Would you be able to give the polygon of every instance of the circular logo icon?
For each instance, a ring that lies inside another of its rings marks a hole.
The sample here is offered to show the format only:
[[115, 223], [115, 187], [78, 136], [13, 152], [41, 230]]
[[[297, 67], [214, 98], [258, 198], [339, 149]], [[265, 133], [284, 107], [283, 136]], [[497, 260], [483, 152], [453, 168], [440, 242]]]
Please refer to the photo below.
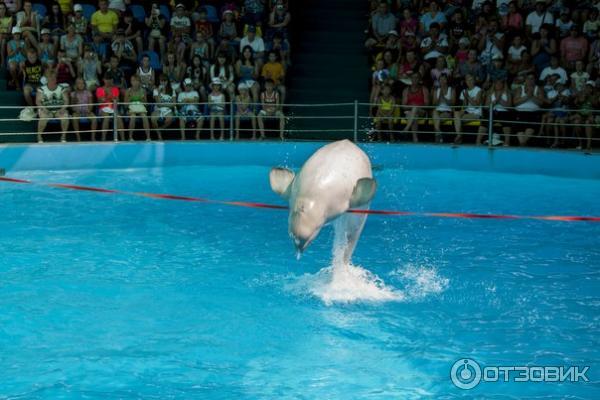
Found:
[[474, 360], [464, 358], [466, 359], [460, 359], [453, 364], [450, 375], [452, 381], [455, 386], [461, 389], [468, 390], [473, 388], [479, 384], [481, 380], [481, 369], [479, 364]]

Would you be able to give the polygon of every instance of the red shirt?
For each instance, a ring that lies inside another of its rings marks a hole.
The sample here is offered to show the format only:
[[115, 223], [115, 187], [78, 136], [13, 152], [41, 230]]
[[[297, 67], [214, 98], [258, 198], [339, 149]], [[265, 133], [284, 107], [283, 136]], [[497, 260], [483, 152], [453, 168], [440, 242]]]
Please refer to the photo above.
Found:
[[104, 87], [100, 87], [96, 89], [96, 96], [99, 102], [101, 103], [99, 107], [101, 109], [107, 107], [113, 110], [113, 100], [118, 100], [120, 92], [118, 87], [113, 86], [107, 91]]

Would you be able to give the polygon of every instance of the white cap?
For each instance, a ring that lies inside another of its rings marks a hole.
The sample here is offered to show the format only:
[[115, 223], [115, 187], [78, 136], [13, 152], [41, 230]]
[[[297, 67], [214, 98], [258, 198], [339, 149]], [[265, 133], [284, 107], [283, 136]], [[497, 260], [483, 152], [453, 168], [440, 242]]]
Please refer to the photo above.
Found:
[[220, 78], [216, 77], [212, 79], [211, 84], [214, 85], [221, 85], [222, 83]]
[[588, 80], [586, 83], [586, 85], [592, 85], [590, 86], [595, 87], [595, 81], [591, 80]]
[[242, 82], [238, 84], [238, 87], [237, 87], [239, 91], [244, 90], [248, 90], [249, 88], [249, 86], [244, 82]]
[[50, 30], [47, 28], [43, 28], [40, 33], [43, 35], [46, 34], [50, 34]]
[[191, 85], [193, 83], [191, 79], [190, 78], [186, 78], [185, 80], [184, 78], [183, 84], [186, 85]]
[[79, 11], [83, 11], [83, 8], [81, 4], [76, 4], [73, 6], [73, 10], [76, 12]]
[[11, 34], [22, 33], [22, 31], [20, 27], [16, 26], [14, 27], [13, 27], [11, 32], [13, 33]]

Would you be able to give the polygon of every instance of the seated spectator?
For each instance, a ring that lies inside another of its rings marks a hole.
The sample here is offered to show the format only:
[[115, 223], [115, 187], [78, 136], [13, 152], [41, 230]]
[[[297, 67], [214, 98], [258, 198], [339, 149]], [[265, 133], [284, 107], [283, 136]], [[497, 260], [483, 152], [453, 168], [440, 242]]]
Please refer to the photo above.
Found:
[[184, 78], [186, 71], [187, 66], [184, 62], [176, 57], [175, 53], [167, 53], [166, 57], [163, 62], [162, 71], [167, 77], [171, 84], [175, 93], [179, 92], [181, 86], [180, 83]]
[[270, 42], [273, 38], [274, 34], [278, 33], [281, 34], [284, 40], [288, 38], [288, 28], [290, 21], [291, 17], [284, 4], [282, 0], [278, 0], [275, 6], [269, 16], [268, 24], [268, 28], [266, 34], [266, 40]]
[[119, 17], [116, 12], [108, 8], [108, 4], [107, 0], [99, 0], [98, 5], [99, 9], [92, 14], [91, 19], [92, 33], [93, 37], [98, 36], [102, 39], [112, 41], [118, 25]]
[[141, 120], [146, 136], [146, 142], [151, 140], [149, 123], [148, 119], [146, 106], [147, 100], [146, 90], [141, 85], [140, 79], [137, 75], [133, 75], [130, 79], [131, 86], [125, 91], [124, 100], [128, 109], [127, 114], [129, 117], [129, 124], [128, 128], [129, 132], [129, 141], [133, 141], [133, 137], [136, 121]]
[[589, 39], [594, 39], [599, 29], [600, 31], [600, 23], [599, 10], [595, 7], [591, 8], [590, 13], [588, 18], [583, 25], [582, 30], [583, 34]]
[[429, 61], [433, 63], [435, 59], [440, 56], [446, 56], [449, 47], [446, 35], [440, 33], [440, 26], [436, 23], [432, 23], [429, 27], [428, 36], [423, 39], [420, 44], [421, 52], [425, 61]]
[[11, 34], [11, 30], [13, 22], [13, 18], [8, 12], [6, 5], [4, 3], [0, 3], [0, 65], [5, 65], [6, 57], [6, 46]]
[[195, 139], [200, 141], [200, 135], [204, 121], [204, 117], [201, 112], [198, 104], [200, 99], [197, 91], [193, 87], [193, 82], [187, 77], [183, 82], [184, 91], [180, 92], [177, 98], [177, 102], [180, 103], [180, 108], [179, 112], [180, 116], [179, 123], [181, 134], [181, 140], [186, 140], [185, 129], [190, 124], [194, 124], [196, 131]]
[[416, 52], [412, 50], [408, 50], [405, 55], [405, 58], [399, 63], [398, 72], [398, 78], [403, 84], [408, 85], [412, 84], [412, 77], [413, 73], [417, 73], [421, 76], [423, 76], [425, 72], [425, 68], [423, 66], [419, 61]]
[[143, 53], [143, 34], [145, 29], [144, 25], [134, 18], [132, 12], [128, 10], [122, 14], [122, 22], [120, 22], [117, 29], [123, 29], [126, 40], [127, 40], [134, 44], [136, 49], [137, 53]]
[[148, 41], [148, 50], [159, 52], [161, 60], [164, 60], [166, 39], [168, 35], [168, 28], [166, 20], [162, 14], [158, 2], [152, 2], [151, 11], [145, 19], [146, 26], [149, 30], [147, 39]]
[[446, 59], [443, 55], [437, 56], [435, 67], [430, 71], [430, 75], [432, 83], [432, 86], [436, 88], [440, 86], [439, 80], [442, 75], [446, 75], [447, 76], [451, 75], [451, 71], [447, 65]]
[[186, 77], [192, 80], [194, 89], [199, 92], [201, 101], [206, 101], [207, 97], [205, 85], [208, 80], [207, 75], [207, 69], [203, 66], [200, 56], [194, 55], [192, 59], [191, 65], [187, 67], [186, 72]]
[[411, 132], [413, 142], [418, 142], [418, 122], [419, 118], [426, 116], [426, 111], [425, 107], [429, 105], [430, 97], [429, 90], [423, 85], [421, 75], [414, 71], [411, 76], [411, 84], [403, 90], [402, 97], [403, 114], [407, 120], [406, 125], [402, 132]]
[[506, 31], [511, 32], [522, 32], [524, 25], [523, 17], [519, 10], [518, 11], [517, 0], [509, 2], [508, 7], [508, 13], [502, 17], [501, 24], [502, 28]]
[[428, 36], [431, 25], [435, 22], [438, 26], [438, 29], [443, 31], [447, 22], [445, 14], [441, 12], [437, 0], [434, 0], [429, 3], [429, 11], [423, 14], [420, 20], [419, 31], [424, 34]]
[[154, 89], [153, 94], [155, 104], [155, 108], [151, 118], [151, 122], [153, 129], [158, 133], [158, 140], [163, 141], [162, 130], [164, 129], [168, 129], [172, 124], [175, 113], [174, 103], [176, 99], [176, 95], [173, 91], [172, 86], [166, 75], [161, 75], [158, 86]]
[[371, 87], [370, 103], [375, 103], [375, 99], [379, 97], [380, 91], [383, 86], [387, 83], [393, 84], [390, 81], [389, 83], [390, 77], [389, 69], [385, 68], [385, 63], [383, 59], [376, 60], [375, 69], [372, 75], [371, 83], [372, 89]]
[[484, 68], [478, 60], [477, 55], [477, 50], [471, 49], [468, 53], [468, 57], [466, 62], [460, 64], [454, 73], [455, 78], [461, 80], [465, 80], [467, 75], [471, 75], [475, 81], [475, 86], [482, 83], [485, 77], [484, 72]]
[[366, 48], [369, 50], [376, 45], [382, 45], [386, 35], [392, 30], [396, 29], [396, 17], [389, 11], [389, 7], [387, 1], [380, 1], [378, 8], [371, 16], [371, 31], [370, 36], [365, 43]]
[[235, 98], [236, 109], [235, 120], [236, 140], [240, 140], [240, 125], [242, 120], [250, 120], [252, 129], [252, 140], [256, 140], [256, 121], [253, 103], [256, 102], [249, 96], [249, 88], [247, 83], [241, 82], [238, 86], [239, 95]]
[[54, 45], [58, 45], [60, 38], [66, 33], [65, 26], [65, 19], [62, 12], [60, 5], [58, 3], [54, 2], [50, 7], [47, 14], [43, 19], [42, 26], [47, 29]]
[[255, 25], [260, 23], [263, 21], [264, 11], [264, 0], [244, 0], [243, 5], [244, 3], [244, 22], [249, 25]]
[[209, 54], [211, 54], [214, 49], [216, 42], [214, 37], [214, 33], [212, 23], [208, 21], [206, 8], [201, 7], [199, 11], [198, 18], [195, 22], [195, 31], [202, 34], [202, 36], [208, 45], [209, 47]]
[[192, 57], [197, 56], [200, 58], [203, 65], [208, 68], [210, 66], [211, 54], [211, 50], [202, 32], [196, 32], [196, 39], [191, 45], [191, 49], [190, 53]]
[[170, 23], [172, 36], [177, 39], [178, 45], [176, 49], [176, 52], [178, 59], [183, 60], [187, 45], [191, 40], [191, 20], [186, 14], [184, 5], [180, 3], [175, 7], [175, 15], [172, 16]]
[[516, 34], [513, 38], [512, 43], [507, 52], [508, 57], [506, 62], [508, 71], [511, 75], [515, 75], [518, 71], [518, 67], [521, 61], [523, 53], [527, 51], [527, 47], [523, 45], [522, 40], [522, 35]]
[[501, 53], [494, 55], [492, 65], [488, 69], [487, 75], [485, 81], [483, 85], [484, 90], [489, 90], [495, 81], [500, 81], [505, 82], [508, 78], [508, 73], [504, 65], [503, 58]]
[[101, 62], [104, 63], [109, 60], [109, 46], [112, 42], [106, 42], [101, 35], [94, 35], [92, 39], [92, 43], [85, 42], [84, 47], [87, 43], [91, 47], [92, 51], [94, 51]]
[[41, 39], [38, 43], [37, 47], [38, 51], [40, 60], [44, 66], [52, 66], [55, 62], [55, 56], [57, 48], [54, 42], [50, 38], [50, 31], [46, 28], [41, 29]]
[[596, 35], [596, 39], [593, 41], [588, 54], [588, 64], [586, 68], [587, 72], [591, 74], [595, 72], [597, 75], [600, 70], [600, 31], [599, 29]]
[[[454, 124], [456, 135], [454, 142], [456, 144], [461, 144], [463, 135], [462, 124], [465, 121], [481, 120], [482, 116], [482, 106], [484, 102], [484, 94], [481, 88], [476, 85], [475, 77], [471, 74], [467, 74], [465, 77], [465, 87], [461, 92], [459, 98], [464, 107], [462, 110], [458, 110], [454, 112]], [[479, 127], [479, 133], [476, 140], [477, 145], [481, 144], [482, 139], [487, 127], [482, 123]]]
[[240, 53], [246, 46], [250, 46], [253, 50], [253, 54], [256, 62], [259, 68], [262, 67], [265, 48], [264, 42], [262, 38], [256, 36], [256, 26], [248, 26], [246, 37], [245, 35], [240, 42]]
[[150, 63], [150, 57], [145, 53], [140, 60], [140, 64], [136, 70], [136, 74], [140, 81], [142, 88], [148, 93], [152, 93], [154, 88], [155, 82], [155, 72]]
[[598, 124], [593, 111], [598, 109], [600, 103], [597, 94], [594, 93], [595, 83], [594, 81], [588, 81], [583, 90], [576, 95], [574, 101], [575, 108], [578, 110], [571, 118], [571, 123], [579, 125], [574, 128], [577, 137], [582, 137], [581, 133], [582, 129], [582, 124], [585, 124], [584, 128], [586, 141], [584, 147], [581, 140], [579, 140], [578, 150], [584, 148], [587, 152], [591, 151], [591, 146], [593, 131], [594, 127]]
[[554, 141], [551, 147], [557, 147], [559, 139], [559, 131], [554, 129], [557, 122], [565, 123], [567, 114], [565, 107], [562, 101], [565, 97], [568, 99], [570, 95], [570, 91], [565, 86], [565, 84], [560, 82], [560, 77], [558, 73], [553, 73], [546, 76], [543, 88], [544, 92], [544, 107], [551, 110], [542, 113], [541, 118], [541, 123], [538, 132], [538, 136], [548, 138], [554, 134]]
[[84, 53], [84, 57], [79, 60], [78, 66], [78, 70], [79, 76], [83, 78], [86, 84], [86, 88], [91, 91], [95, 91], [97, 86], [99, 85], [99, 76], [101, 73], [101, 63], [96, 54], [91, 48], [87, 47]]
[[23, 10], [16, 13], [16, 27], [19, 27], [25, 40], [29, 46], [37, 47], [40, 30], [40, 18], [37, 12], [33, 10], [32, 3], [30, 0], [25, 0], [23, 3]]
[[557, 19], [555, 23], [559, 37], [564, 38], [568, 36], [570, 31], [574, 24], [570, 16], [570, 12], [568, 8], [563, 8], [560, 13], [560, 18]]
[[265, 137], [264, 119], [269, 118], [275, 118], [279, 120], [279, 125], [280, 139], [284, 141], [284, 134], [285, 118], [281, 108], [281, 103], [279, 98], [279, 94], [275, 89], [275, 85], [273, 81], [268, 78], [265, 82], [265, 90], [260, 94], [261, 104], [261, 108], [262, 108], [258, 114], [258, 122], [260, 133], [260, 140], [267, 138]]
[[219, 140], [224, 140], [224, 117], [226, 102], [225, 96], [221, 90], [221, 80], [218, 78], [214, 78], [211, 83], [211, 91], [208, 96], [208, 107], [210, 118], [209, 117], [210, 139], [215, 140], [214, 132], [215, 122], [217, 119], [219, 122]]
[[484, 67], [489, 67], [492, 63], [494, 56], [503, 56], [504, 42], [505, 38], [504, 33], [498, 31], [498, 24], [495, 18], [493, 18], [488, 21], [487, 25], [483, 30], [478, 42], [478, 50], [480, 53], [479, 59]]
[[235, 93], [234, 78], [235, 77], [233, 69], [227, 57], [224, 53], [219, 53], [216, 58], [216, 62], [210, 67], [209, 74], [209, 78], [212, 83], [216, 79], [214, 78], [219, 78], [221, 84], [221, 88], [228, 94], [229, 98], [233, 98]]
[[222, 17], [222, 21], [219, 28], [219, 38], [222, 40], [228, 40], [233, 47], [239, 47], [240, 38], [237, 31], [237, 27], [236, 23], [234, 19], [234, 14], [232, 10], [226, 9], [223, 13]]
[[113, 85], [118, 87], [122, 91], [126, 90], [127, 84], [125, 74], [119, 63], [119, 59], [116, 55], [110, 56], [110, 60], [105, 69], [106, 73], [110, 74], [113, 81]]
[[539, 29], [539, 34], [534, 36], [531, 47], [531, 54], [533, 57], [533, 63], [535, 66], [538, 73], [550, 64], [550, 59], [552, 55], [556, 54], [557, 50], [557, 45], [555, 40], [551, 35], [550, 30], [553, 27], [545, 24]]
[[461, 38], [465, 37], [469, 34], [469, 30], [468, 25], [464, 19], [463, 14], [461, 10], [458, 10], [453, 13], [450, 21], [448, 24], [448, 38], [449, 44], [451, 48], [455, 48], [459, 42]]
[[376, 97], [375, 102], [376, 112], [374, 122], [378, 140], [382, 142], [382, 124], [386, 126], [390, 136], [390, 141], [393, 142], [394, 138], [393, 130], [394, 126], [394, 114], [396, 110], [396, 101], [392, 93], [392, 88], [388, 85], [383, 85], [380, 96]]
[[528, 74], [524, 84], [515, 90], [513, 94], [513, 101], [515, 106], [516, 114], [515, 118], [518, 123], [517, 128], [517, 137], [520, 145], [525, 146], [535, 131], [532, 126], [539, 124], [541, 119], [540, 111], [544, 101], [544, 92], [536, 83], [535, 75]]
[[469, 53], [470, 41], [467, 37], [461, 37], [458, 42], [458, 48], [454, 56], [456, 61], [457, 67], [460, 67], [461, 64], [467, 61], [469, 57]]
[[[101, 127], [102, 133], [102, 141], [105, 141], [108, 131], [110, 123], [112, 122], [115, 111], [115, 101], [119, 101], [120, 97], [120, 89], [114, 85], [112, 74], [107, 72], [104, 76], [103, 81], [104, 82], [103, 86], [97, 88], [95, 92], [97, 100], [99, 104], [98, 111], [98, 115], [102, 121]], [[116, 118], [117, 125], [116, 129], [119, 134], [121, 141], [125, 140], [123, 128], [123, 122], [122, 118]]]
[[244, 84], [246, 89], [249, 89], [252, 95], [252, 102], [256, 103], [258, 101], [260, 86], [257, 81], [259, 71], [254, 60], [252, 47], [246, 46], [242, 51], [241, 57], [236, 63], [235, 69], [237, 78], [239, 82]]
[[575, 70], [570, 76], [571, 84], [571, 88], [574, 93], [578, 93], [583, 90], [586, 83], [590, 78], [590, 75], [584, 69], [584, 65], [583, 61], [577, 61], [575, 64]]
[[67, 28], [67, 33], [63, 35], [60, 39], [60, 46], [59, 48], [65, 52], [67, 57], [73, 62], [76, 63], [83, 54], [83, 38], [77, 33], [74, 25], [70, 24]]
[[584, 37], [579, 35], [578, 27], [575, 25], [571, 25], [568, 36], [561, 40], [560, 45], [560, 55], [562, 63], [565, 67], [573, 68], [576, 61], [585, 60], [589, 48], [588, 42]]
[[400, 32], [400, 36], [403, 37], [408, 33], [413, 33], [412, 37], [416, 35], [419, 23], [409, 8], [404, 8], [402, 12], [402, 18], [399, 24]]
[[547, 10], [546, 4], [546, 0], [535, 0], [535, 10], [528, 14], [525, 23], [526, 31], [529, 37], [539, 32], [542, 25], [547, 24], [554, 25], [554, 17], [552, 13]]
[[435, 140], [439, 143], [443, 143], [443, 138], [441, 132], [441, 122], [448, 120], [452, 120], [453, 114], [453, 107], [456, 103], [456, 92], [453, 87], [449, 85], [449, 74], [442, 74], [439, 78], [439, 85], [432, 91], [432, 105], [436, 106], [432, 113], [432, 117], [435, 134]]
[[279, 59], [276, 52], [270, 52], [268, 55], [268, 62], [264, 64], [261, 73], [262, 78], [266, 80], [273, 80], [276, 89], [280, 95], [280, 99], [281, 103], [285, 103], [286, 93], [286, 88], [284, 84], [285, 76], [285, 70], [283, 65]]
[[36, 92], [40, 85], [40, 81], [43, 75], [44, 69], [42, 64], [38, 57], [36, 50], [30, 47], [27, 51], [27, 58], [22, 64], [20, 68], [23, 74], [23, 93], [27, 106], [34, 106], [33, 94]]
[[75, 33], [79, 35], [83, 38], [86, 38], [88, 33], [88, 28], [89, 22], [83, 14], [83, 7], [79, 4], [75, 4], [73, 7], [73, 15], [69, 16], [69, 24], [75, 26]]
[[550, 65], [543, 69], [539, 77], [539, 81], [545, 81], [548, 76], [555, 74], [559, 76], [558, 82], [562, 84], [566, 84], [568, 78], [566, 70], [560, 66], [558, 57], [556, 55], [551, 57], [550, 61]]
[[80, 128], [80, 124], [84, 118], [90, 122], [91, 141], [95, 141], [96, 137], [97, 122], [96, 117], [93, 113], [93, 103], [94, 101], [92, 93], [86, 88], [85, 81], [81, 77], [76, 79], [74, 89], [70, 94], [70, 101], [73, 119], [72, 120], [74, 129], [77, 136], [77, 140], [81, 141]]
[[127, 71], [132, 71], [137, 65], [137, 54], [134, 46], [132, 42], [126, 38], [125, 33], [122, 29], [117, 29], [114, 40], [111, 45], [112, 54], [118, 57], [120, 66]]
[[501, 79], [493, 80], [492, 87], [488, 94], [486, 104], [493, 109], [493, 121], [499, 121], [502, 128], [503, 136], [503, 146], [510, 146], [511, 136], [511, 128], [510, 123], [512, 114], [509, 108], [512, 106], [512, 99], [509, 90], [507, 89], [505, 81]]
[[38, 107], [38, 142], [42, 144], [43, 140], [42, 135], [49, 121], [59, 119], [61, 127], [61, 142], [66, 142], [66, 133], [69, 127], [69, 116], [68, 109], [69, 101], [67, 91], [57, 83], [55, 75], [51, 74], [46, 76], [47, 81], [46, 85], [40, 87], [36, 96], [36, 104]]
[[12, 28], [12, 39], [7, 44], [8, 67], [10, 75], [10, 85], [16, 88], [20, 87], [19, 77], [21, 73], [20, 66], [26, 59], [26, 42], [21, 36], [21, 28], [17, 26]]
[[76, 77], [76, 71], [70, 58], [66, 57], [66, 53], [62, 50], [59, 50], [57, 56], [57, 61], [56, 65], [53, 69], [53, 71], [56, 75], [58, 84], [68, 87], [73, 83]]
[[511, 91], [515, 87], [519, 86], [524, 83], [527, 75], [532, 74], [535, 76], [536, 71], [535, 67], [532, 62], [532, 58], [529, 52], [523, 52], [521, 61], [517, 69], [517, 73], [513, 80], [511, 87]]

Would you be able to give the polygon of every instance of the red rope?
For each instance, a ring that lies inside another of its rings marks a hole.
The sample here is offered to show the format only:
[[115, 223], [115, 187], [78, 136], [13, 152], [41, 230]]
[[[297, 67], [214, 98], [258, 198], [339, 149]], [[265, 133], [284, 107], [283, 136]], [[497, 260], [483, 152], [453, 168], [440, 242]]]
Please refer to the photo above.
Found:
[[[54, 183], [49, 183], [41, 184], [26, 180], [0, 176], [0, 181], [11, 183], [26, 184], [33, 184], [55, 188], [111, 194], [117, 194], [139, 196], [157, 199], [219, 204], [242, 207], [283, 210], [289, 209], [287, 206], [269, 204], [256, 202], [234, 201], [224, 201], [193, 197], [165, 194], [138, 192], [131, 192], [109, 189], [77, 185]], [[552, 221], [571, 222], [600, 222], [600, 217], [588, 216], [531, 216], [488, 214], [466, 213], [427, 213], [403, 211], [352, 209], [347, 212], [359, 214], [384, 215], [397, 216], [422, 216], [444, 218], [487, 219], [522, 219]]]

